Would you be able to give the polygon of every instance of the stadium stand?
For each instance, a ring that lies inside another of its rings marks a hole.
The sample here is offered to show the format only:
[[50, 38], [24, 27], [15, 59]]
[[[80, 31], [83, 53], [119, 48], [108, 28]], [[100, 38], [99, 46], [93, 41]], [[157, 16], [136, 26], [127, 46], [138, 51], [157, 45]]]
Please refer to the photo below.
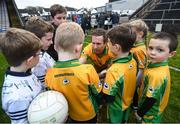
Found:
[[180, 10], [180, 0], [148, 0], [145, 4], [138, 9], [137, 10], [137, 11], [132, 14], [129, 19], [140, 18], [144, 20], [148, 25], [150, 28], [150, 30], [154, 31], [156, 24], [163, 24], [165, 28], [166, 27], [170, 27], [172, 26], [178, 28], [178, 32], [180, 29]]
[[5, 0], [1, 0], [0, 3], [0, 32], [2, 32], [6, 31], [6, 29], [10, 27], [9, 19], [8, 14], [8, 13]]

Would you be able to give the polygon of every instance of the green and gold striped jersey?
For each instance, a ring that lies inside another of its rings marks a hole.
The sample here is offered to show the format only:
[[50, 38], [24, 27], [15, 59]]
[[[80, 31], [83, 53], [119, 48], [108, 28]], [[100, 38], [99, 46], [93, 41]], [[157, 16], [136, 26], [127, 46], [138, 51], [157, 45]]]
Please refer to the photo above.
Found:
[[103, 89], [103, 93], [108, 95], [115, 96], [115, 101], [109, 104], [109, 109], [111, 109], [115, 111], [118, 110], [123, 111], [127, 109], [130, 105], [132, 102], [136, 86], [136, 81], [137, 67], [137, 63], [133, 57], [133, 53], [128, 56], [123, 58], [121, 58], [114, 60], [112, 65], [108, 70], [106, 74], [105, 83]]
[[93, 66], [89, 64], [80, 64], [78, 60], [70, 60], [68, 61], [59, 61], [55, 64], [54, 68], [48, 69], [45, 80], [46, 85], [51, 89], [54, 90], [61, 92], [64, 95], [68, 102], [69, 111], [69, 115], [73, 120], [80, 121], [86, 121], [91, 119], [95, 117], [96, 116], [97, 108], [97, 104], [94, 95], [96, 95], [101, 91], [102, 87], [101, 83], [100, 83], [98, 75]]
[[170, 74], [169, 70], [168, 63], [169, 62], [165, 61], [160, 63], [150, 64], [148, 65], [147, 69], [145, 69], [143, 78], [143, 82], [141, 86], [142, 92], [142, 97], [141, 97], [139, 106], [141, 106], [143, 103], [146, 97], [151, 98], [157, 99], [156, 100], [156, 102], [149, 111], [145, 114], [143, 118], [151, 119], [156, 118], [161, 115], [161, 114], [164, 110], [166, 107], [168, 103], [169, 96], [170, 90], [170, 84], [171, 86], [170, 79]]
[[135, 44], [134, 45], [134, 46], [131, 50], [132, 53], [134, 53], [134, 55], [137, 59], [138, 63], [138, 67], [141, 69], [144, 69], [146, 65], [147, 61], [146, 47], [143, 41], [139, 42]]

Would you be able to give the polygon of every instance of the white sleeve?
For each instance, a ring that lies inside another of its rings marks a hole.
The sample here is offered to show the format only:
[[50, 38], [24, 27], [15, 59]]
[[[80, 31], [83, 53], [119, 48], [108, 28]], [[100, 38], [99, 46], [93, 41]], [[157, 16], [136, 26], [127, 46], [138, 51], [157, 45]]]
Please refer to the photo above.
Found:
[[9, 101], [7, 104], [7, 109], [6, 113], [8, 114], [11, 119], [12, 122], [15, 123], [27, 123], [28, 119], [27, 118], [27, 114], [28, 108], [30, 104], [31, 103], [27, 100], [21, 101], [17, 100], [19, 101], [12, 101], [14, 102]]

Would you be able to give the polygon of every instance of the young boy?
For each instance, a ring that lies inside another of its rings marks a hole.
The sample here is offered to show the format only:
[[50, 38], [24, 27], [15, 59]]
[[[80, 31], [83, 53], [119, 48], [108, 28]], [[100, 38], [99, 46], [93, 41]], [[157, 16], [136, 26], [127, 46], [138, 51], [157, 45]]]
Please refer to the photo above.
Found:
[[50, 46], [53, 42], [52, 41], [53, 33], [54, 29], [52, 25], [49, 23], [45, 21], [38, 17], [30, 17], [26, 23], [25, 28], [25, 29], [33, 33], [40, 39], [42, 44], [42, 48], [39, 57], [40, 59], [38, 64], [32, 69], [32, 71], [38, 78], [41, 82], [43, 84], [44, 84], [45, 76], [47, 69], [53, 67], [54, 63], [55, 65], [55, 61], [46, 51]]
[[136, 34], [132, 32], [132, 30], [129, 24], [122, 24], [119, 26], [117, 26], [111, 29], [107, 34], [108, 40], [108, 44], [111, 52], [115, 54], [116, 58], [113, 60], [113, 64], [111, 66], [107, 71], [104, 84], [103, 91], [105, 100], [109, 103], [108, 106], [108, 112], [109, 118], [111, 123], [123, 123], [127, 122], [129, 111], [130, 105], [132, 102], [133, 97], [136, 86], [137, 63], [134, 58], [133, 60], [133, 55], [134, 54], [130, 53], [130, 49], [132, 48], [136, 38]]
[[142, 121], [148, 123], [160, 123], [162, 115], [163, 112], [167, 105], [169, 97], [171, 83], [170, 82], [170, 74], [167, 60], [169, 59], [167, 58], [174, 56], [176, 52], [177, 51], [175, 51], [178, 45], [178, 42], [176, 38], [167, 33], [159, 32], [161, 33], [154, 34], [149, 43], [147, 51], [147, 54], [149, 58], [150, 62], [147, 68], [144, 72], [143, 79], [142, 89], [143, 93], [142, 94], [142, 98], [140, 99], [139, 108], [139, 109], [136, 114], [135, 112], [136, 118], [139, 122]]
[[66, 8], [58, 4], [55, 4], [50, 7], [50, 11], [52, 19], [52, 24], [54, 27], [55, 28], [53, 38], [53, 44], [49, 47], [48, 51], [47, 51], [50, 56], [52, 56], [55, 61], [59, 60], [58, 59], [58, 57], [57, 53], [54, 48], [54, 40], [57, 27], [62, 23], [66, 21], [66, 18], [67, 12]]
[[133, 46], [133, 48], [131, 48], [131, 51], [135, 57], [137, 62], [138, 62], [138, 72], [136, 80], [137, 87], [135, 88], [137, 88], [134, 96], [133, 103], [133, 109], [136, 111], [138, 108], [138, 104], [139, 92], [140, 82], [142, 79], [143, 72], [145, 67], [147, 63], [147, 56], [145, 43], [145, 39], [148, 32], [148, 27], [144, 21], [140, 19], [136, 19], [138, 20], [134, 20], [130, 22], [131, 26], [132, 26], [132, 30], [136, 33], [136, 40]]
[[33, 34], [27, 31], [21, 29], [11, 28], [10, 28], [3, 34], [0, 43], [1, 50], [10, 66], [7, 70], [5, 76], [3, 85], [2, 90], [2, 107], [3, 109], [10, 118], [12, 124], [27, 123], [28, 123], [27, 116], [27, 111], [29, 106], [31, 102], [42, 90], [42, 86], [35, 75], [31, 74], [29, 70], [33, 67], [38, 63], [39, 59], [40, 50], [42, 46], [39, 39]]
[[131, 50], [131, 51], [135, 56], [137, 59], [138, 63], [138, 67], [139, 71], [138, 69], [137, 81], [137, 85], [139, 86], [145, 66], [147, 62], [147, 56], [145, 43], [145, 39], [148, 32], [148, 27], [144, 21], [140, 19], [136, 20], [134, 20], [130, 22], [131, 25], [133, 30], [136, 32], [136, 40], [132, 49]]
[[84, 39], [84, 35], [83, 31], [80, 26], [76, 23], [72, 22], [68, 22], [60, 25], [57, 29], [55, 39], [55, 48], [58, 54], [58, 60], [53, 69], [48, 69], [46, 76], [45, 82], [49, 88], [60, 92], [65, 96], [68, 102], [69, 108], [69, 123], [77, 122], [78, 123], [82, 122], [83, 123], [87, 122], [88, 123], [96, 123], [97, 119], [96, 113], [97, 111], [97, 104], [95, 98], [101, 90], [102, 87], [100, 81], [99, 83], [99, 78], [93, 66], [89, 64], [80, 64], [78, 60], [78, 59], [80, 55]]
[[87, 46], [85, 47], [83, 51], [80, 59], [79, 59], [81, 63], [91, 63], [95, 68], [98, 73], [99, 73], [103, 70], [107, 68], [110, 63], [112, 58], [113, 58], [113, 54], [110, 51], [107, 45], [106, 30], [99, 28], [95, 29], [92, 33], [92, 43], [91, 43]]

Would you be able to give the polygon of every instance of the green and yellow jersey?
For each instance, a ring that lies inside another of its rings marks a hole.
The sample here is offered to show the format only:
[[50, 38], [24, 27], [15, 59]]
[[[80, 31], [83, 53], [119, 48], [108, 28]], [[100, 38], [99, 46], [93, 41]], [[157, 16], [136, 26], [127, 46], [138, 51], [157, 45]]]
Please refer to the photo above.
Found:
[[97, 72], [101, 72], [102, 70], [107, 68], [111, 62], [111, 60], [114, 56], [113, 53], [111, 53], [109, 49], [108, 48], [108, 47], [105, 48], [102, 54], [98, 55], [97, 54], [93, 52], [92, 45], [92, 43], [89, 44], [89, 45], [85, 47], [81, 55], [82, 58], [85, 57], [87, 58], [87, 62], [88, 64], [92, 64], [95, 68]]
[[141, 85], [142, 93], [142, 97], [140, 100], [139, 106], [141, 106], [143, 103], [146, 97], [156, 99], [156, 103], [151, 107], [149, 111], [147, 111], [143, 118], [145, 122], [156, 122], [156, 123], [160, 121], [162, 112], [163, 112], [166, 107], [168, 103], [169, 96], [170, 90], [170, 84], [171, 86], [170, 79], [170, 74], [168, 65], [167, 61], [163, 62], [154, 64], [149, 64], [147, 68], [146, 70], [145, 68], [143, 79], [143, 84]]
[[108, 104], [108, 111], [111, 122], [115, 122], [117, 123], [122, 121], [122, 118], [120, 114], [123, 110], [124, 111], [129, 108], [133, 98], [136, 86], [136, 81], [137, 67], [137, 63], [133, 57], [133, 53], [128, 56], [123, 58], [121, 58], [114, 60], [112, 65], [107, 71], [104, 85], [103, 89], [103, 93], [115, 97], [115, 100], [111, 103]]
[[139, 68], [142, 69], [144, 69], [147, 62], [147, 60], [146, 47], [143, 41], [142, 41], [140, 42], [139, 42], [135, 44], [134, 45], [134, 46], [131, 50], [132, 53], [134, 53], [134, 55], [137, 59]]
[[89, 64], [80, 64], [78, 60], [71, 60], [67, 61], [58, 61], [53, 68], [48, 69], [45, 80], [46, 85], [51, 89], [54, 90], [61, 92], [64, 95], [68, 102], [69, 111], [69, 115], [73, 120], [80, 121], [86, 121], [91, 119], [95, 117], [96, 116], [97, 108], [97, 104], [94, 95], [96, 95], [101, 91], [102, 87], [101, 83], [100, 83], [98, 75], [93, 66]]

